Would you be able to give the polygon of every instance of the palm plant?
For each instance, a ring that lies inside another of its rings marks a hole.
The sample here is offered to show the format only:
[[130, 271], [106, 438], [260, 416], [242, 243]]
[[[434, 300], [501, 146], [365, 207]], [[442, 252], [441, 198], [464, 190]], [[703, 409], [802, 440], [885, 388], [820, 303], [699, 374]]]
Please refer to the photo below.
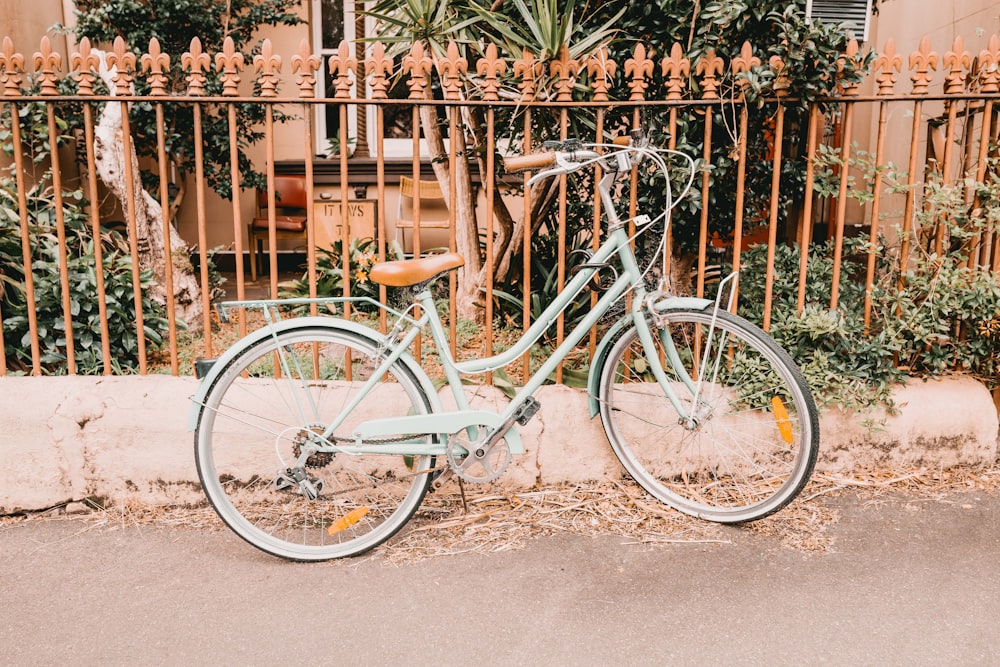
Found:
[[[366, 13], [379, 21], [378, 40], [390, 45], [389, 54], [399, 55], [412, 44], [422, 44], [436, 65], [448, 57], [449, 47], [468, 54], [485, 54], [488, 42], [495, 44], [506, 58], [516, 59], [529, 52], [541, 64], [556, 58], [566, 49], [573, 59], [587, 56], [613, 37], [613, 18], [592, 26], [578, 19], [589, 12], [579, 9], [576, 0], [561, 3], [556, 0], [496, 0], [490, 4], [476, 0], [381, 0]], [[480, 319], [482, 310], [476, 304], [486, 280], [486, 264], [482, 257], [475, 213], [470, 163], [463, 159], [456, 160], [454, 175], [446, 160], [434, 159], [433, 166], [443, 192], [447, 193], [452, 179], [455, 183], [456, 243], [467, 262], [459, 277], [457, 306], [459, 316], [471, 319]], [[528, 220], [533, 221], [531, 230], [525, 229], [524, 221], [515, 220], [499, 192], [495, 192], [493, 202], [498, 231], [493, 246], [493, 281], [504, 281], [526, 233], [537, 231], [543, 220], [542, 208], [552, 202], [552, 196], [536, 197]], [[488, 180], [485, 151], [496, 151], [495, 146], [485, 146], [486, 111], [479, 107], [462, 109], [462, 122], [452, 123], [455, 128], [468, 128], [469, 134], [460, 129], [449, 139], [457, 156], [475, 155], [482, 180]], [[431, 106], [420, 106], [420, 121], [432, 156], [447, 155], [440, 120]], [[478, 87], [472, 75], [463, 79], [462, 99], [474, 97]], [[548, 97], [544, 78], [540, 83], [539, 97]]]

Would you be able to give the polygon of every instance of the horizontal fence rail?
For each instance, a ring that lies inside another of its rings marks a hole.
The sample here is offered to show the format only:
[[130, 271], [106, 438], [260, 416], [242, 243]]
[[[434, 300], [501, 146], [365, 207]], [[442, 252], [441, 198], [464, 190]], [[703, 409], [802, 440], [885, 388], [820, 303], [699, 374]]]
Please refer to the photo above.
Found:
[[[315, 95], [322, 61], [305, 44], [290, 58], [281, 58], [266, 39], [254, 55], [237, 52], [229, 39], [216, 54], [204, 52], [197, 38], [184, 54], [164, 54], [155, 39], [139, 54], [119, 39], [105, 51], [83, 40], [65, 61], [45, 37], [29, 59], [6, 37], [0, 50], [0, 118], [11, 163], [3, 178], [1, 343], [0, 373], [190, 373], [192, 356], [215, 357], [228, 340], [215, 314], [209, 229], [231, 228], [232, 297], [247, 298], [246, 206], [232, 195], [229, 220], [208, 220], [206, 202], [220, 190], [246, 190], [245, 167], [263, 174], [260, 191], [266, 194], [268, 294], [279, 294], [280, 201], [276, 203], [276, 126], [296, 122], [301, 129], [301, 165], [306, 201], [315, 202], [317, 166], [336, 174], [344, 230], [359, 168], [347, 149], [350, 112], [374, 109], [375, 219], [373, 239], [345, 238], [332, 254], [317, 249], [317, 219], [311, 206], [304, 212], [305, 265], [298, 296], [394, 296], [366, 282], [368, 265], [398, 256], [389, 234], [396, 185], [387, 180], [385, 113], [409, 117], [413, 146], [409, 178], [438, 181], [448, 206], [447, 245], [467, 257], [466, 268], [446, 282], [453, 353], [469, 345], [461, 320], [487, 322], [469, 354], [493, 354], [503, 343], [504, 327], [523, 332], [551, 294], [565, 284], [583, 251], [598, 246], [603, 224], [594, 178], [566, 178], [528, 190], [526, 176], [501, 173], [499, 156], [536, 150], [544, 139], [604, 142], [638, 127], [651, 130], [661, 146], [681, 149], [700, 159], [693, 190], [678, 208], [663, 265], [653, 272], [681, 292], [712, 297], [721, 272], [762, 264], [756, 285], [743, 278], [733, 308], [752, 310], [767, 331], [789, 299], [797, 315], [821, 298], [831, 311], [842, 307], [845, 294], [861, 300], [865, 328], [873, 324], [873, 296], [887, 267], [903, 282], [915, 252], [940, 255], [959, 243], [968, 250], [967, 264], [989, 274], [1000, 272], [1000, 246], [991, 195], [979, 186], [996, 177], [997, 101], [1000, 97], [1000, 39], [974, 57], [957, 41], [940, 57], [926, 40], [905, 60], [890, 40], [881, 52], [865, 55], [854, 42], [842, 56], [843, 78], [826, 94], [805, 100], [787, 84], [785, 63], [748, 45], [727, 62], [711, 51], [689, 60], [679, 46], [655, 59], [642, 43], [617, 63], [606, 48], [578, 61], [567, 54], [542, 62], [528, 53], [506, 57], [489, 44], [472, 61], [456, 44], [436, 55], [419, 45], [394, 58], [380, 44], [366, 45], [363, 57], [346, 43], [326, 63], [332, 84], [327, 97]], [[316, 158], [315, 109], [332, 108], [339, 119], [339, 155]], [[191, 128], [184, 180], [171, 173], [171, 119], [182, 110]], [[637, 171], [623, 193], [622, 209], [634, 217], [646, 203], [644, 174]], [[428, 251], [421, 209], [431, 204], [418, 191], [413, 200], [412, 254]], [[179, 187], [196, 223], [193, 238], [179, 238], [173, 201]], [[928, 192], [929, 182], [958, 199], [965, 232]], [[828, 285], [813, 285], [813, 252], [821, 242], [830, 249]], [[774, 85], [753, 95], [749, 73], [769, 70]], [[418, 129], [430, 146], [435, 177], [428, 177]], [[108, 203], [124, 221], [123, 230], [109, 230]], [[550, 336], [558, 344], [570, 323], [560, 318]], [[256, 323], [240, 312], [235, 331], [243, 333]], [[511, 375], [524, 376], [534, 363], [527, 355]], [[151, 113], [149, 123], [135, 128], [137, 108]], [[148, 156], [136, 157], [139, 140], [156, 147]], [[859, 230], [871, 240], [859, 246], [850, 243]], [[374, 317], [345, 307], [344, 317]], [[389, 97], [394, 85], [406, 84], [401, 97]], [[579, 304], [584, 309], [598, 297], [589, 293]]]

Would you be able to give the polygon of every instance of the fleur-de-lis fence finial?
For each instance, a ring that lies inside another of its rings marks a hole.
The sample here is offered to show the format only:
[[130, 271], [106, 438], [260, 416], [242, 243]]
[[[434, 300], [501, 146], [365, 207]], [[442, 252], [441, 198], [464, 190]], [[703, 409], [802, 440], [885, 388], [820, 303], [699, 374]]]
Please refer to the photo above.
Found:
[[741, 90], [745, 90], [749, 83], [746, 78], [740, 75], [746, 74], [756, 67], [760, 67], [762, 63], [759, 57], [753, 55], [753, 50], [749, 41], [745, 41], [741, 47], [740, 54], [732, 60], [732, 66], [733, 74], [737, 79]]
[[380, 42], [376, 42], [373, 46], [371, 53], [365, 62], [365, 68], [366, 76], [371, 76], [372, 99], [388, 99], [389, 78], [393, 72], [393, 60], [385, 54], [384, 45]]
[[21, 89], [24, 73], [24, 58], [22, 54], [15, 52], [12, 40], [8, 37], [4, 37], [2, 47], [0, 51], [0, 81], [3, 87], [3, 95], [7, 97], [16, 97], [22, 95]]
[[351, 95], [351, 77], [356, 73], [357, 61], [351, 54], [350, 44], [345, 40], [341, 40], [337, 50], [328, 60], [330, 71], [334, 76], [334, 99], [349, 99]]
[[240, 79], [239, 72], [245, 68], [245, 59], [243, 54], [237, 51], [231, 37], [226, 37], [223, 44], [223, 49], [215, 55], [216, 70], [219, 74], [223, 85], [222, 96], [237, 96]]
[[570, 53], [567, 46], [564, 44], [560, 51], [558, 59], [553, 60], [550, 64], [550, 73], [556, 80], [556, 101], [572, 101], [572, 93], [576, 78], [579, 72], [579, 63], [570, 57]]
[[674, 43], [671, 49], [670, 55], [664, 58], [662, 62], [662, 73], [666, 78], [667, 94], [666, 99], [671, 100], [677, 100], [681, 99], [683, 89], [685, 80], [690, 74], [690, 62], [688, 58], [684, 57], [682, 49], [678, 43]]
[[148, 53], [142, 55], [140, 61], [143, 73], [148, 73], [147, 80], [150, 86], [151, 96], [162, 96], [167, 94], [166, 87], [170, 65], [170, 58], [168, 54], [162, 52], [158, 39], [153, 37], [149, 43]]
[[937, 70], [938, 54], [930, 49], [930, 37], [924, 36], [919, 45], [918, 50], [911, 53], [909, 57], [909, 67], [914, 70], [911, 76], [913, 87], [911, 93], [915, 95], [927, 94], [931, 76], [929, 70]]
[[123, 38], [119, 36], [114, 41], [112, 51], [107, 57], [108, 68], [115, 68], [115, 73], [112, 78], [115, 84], [114, 95], [129, 95], [131, 91], [131, 86], [134, 76], [136, 65], [136, 56], [127, 46]]
[[506, 62], [498, 56], [498, 52], [495, 44], [491, 43], [486, 48], [484, 57], [478, 60], [477, 65], [477, 72], [483, 79], [483, 99], [489, 101], [494, 101], [500, 99], [498, 94], [500, 83], [499, 79], [506, 71]]
[[190, 44], [190, 50], [182, 54], [181, 61], [182, 68], [188, 72], [187, 80], [188, 84], [188, 95], [193, 96], [203, 95], [206, 78], [205, 72], [211, 67], [211, 57], [203, 51], [199, 37], [193, 37]]
[[648, 79], [653, 73], [654, 63], [647, 55], [645, 46], [640, 41], [635, 47], [632, 57], [624, 62], [625, 74], [628, 78], [628, 86], [631, 92], [629, 99], [633, 101], [642, 101], [645, 97], [645, 92], [649, 87]]
[[719, 83], [718, 77], [722, 75], [724, 71], [724, 62], [722, 58], [717, 56], [715, 49], [709, 49], [698, 62], [695, 69], [697, 75], [702, 76], [701, 86], [703, 99], [719, 99], [718, 93]]
[[100, 65], [100, 60], [97, 54], [93, 52], [89, 38], [84, 37], [80, 40], [78, 52], [73, 53], [70, 58], [70, 67], [75, 73], [75, 77], [78, 82], [78, 91], [80, 95], [94, 95], [93, 87], [95, 80], [94, 70], [98, 69]]
[[467, 59], [460, 55], [457, 43], [450, 41], [444, 58], [438, 60], [438, 71], [444, 91], [445, 100], [460, 100], [461, 79], [467, 72]]
[[949, 69], [945, 82], [944, 90], [945, 94], [961, 94], [964, 90], [964, 84], [966, 76], [965, 69], [969, 68], [971, 63], [971, 56], [964, 48], [964, 41], [960, 35], [955, 38], [952, 49], [945, 53], [942, 64]]
[[524, 102], [529, 102], [534, 100], [537, 90], [537, 83], [539, 78], [543, 75], [544, 69], [544, 65], [535, 58], [534, 54], [526, 48], [522, 50], [522, 57], [514, 62], [513, 67], [513, 71], [514, 75], [520, 78], [519, 87], [521, 91], [520, 101]]
[[48, 36], [43, 36], [40, 43], [40, 51], [35, 53], [33, 57], [33, 62], [40, 85], [40, 91], [42, 95], [54, 95], [58, 94], [57, 84], [59, 79], [57, 73], [61, 68], [62, 61], [61, 55], [53, 50]]
[[423, 44], [418, 41], [413, 45], [409, 54], [403, 59], [402, 64], [403, 71], [409, 75], [407, 83], [410, 90], [409, 99], [424, 99], [426, 94], [426, 88], [428, 84], [428, 77], [433, 67], [431, 59], [425, 54]]
[[901, 71], [902, 67], [902, 57], [897, 53], [894, 40], [890, 38], [886, 43], [884, 50], [874, 61], [874, 71], [879, 72], [876, 79], [878, 87], [878, 95], [893, 95], [896, 78], [896, 73]]
[[1000, 92], [1000, 38], [995, 34], [990, 37], [987, 48], [981, 51], [978, 57], [979, 63], [979, 75], [980, 89], [985, 93], [993, 93]]
[[277, 87], [282, 65], [282, 57], [273, 52], [273, 46], [270, 39], [264, 39], [261, 45], [261, 52], [253, 57], [254, 70], [257, 74], [257, 80], [260, 87], [260, 96], [266, 98], [275, 97], [277, 93]]

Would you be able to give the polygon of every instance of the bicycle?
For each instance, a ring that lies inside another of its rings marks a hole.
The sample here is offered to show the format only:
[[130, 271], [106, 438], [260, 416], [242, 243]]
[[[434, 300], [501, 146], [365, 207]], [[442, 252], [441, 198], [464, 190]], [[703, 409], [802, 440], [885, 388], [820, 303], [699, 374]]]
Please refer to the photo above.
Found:
[[[429, 286], [437, 279], [464, 264], [456, 253], [376, 264], [369, 272], [372, 282], [410, 290], [414, 302], [403, 312], [364, 297], [346, 300], [377, 305], [395, 318], [387, 334], [346, 319], [312, 316], [281, 319], [277, 305], [336, 304], [346, 298], [227, 302], [223, 307], [261, 308], [268, 325], [239, 341], [217, 360], [200, 385], [190, 412], [198, 474], [208, 499], [225, 524], [247, 542], [268, 553], [291, 560], [314, 561], [358, 555], [388, 540], [408, 522], [429, 490], [453, 475], [466, 482], [495, 480], [523, 448], [516, 426], [527, 424], [540, 407], [533, 394], [606, 312], [623, 300], [628, 311], [605, 333], [592, 360], [587, 388], [590, 418], [600, 415], [611, 446], [627, 472], [652, 496], [684, 513], [723, 524], [762, 519], [791, 502], [807, 482], [817, 457], [819, 428], [815, 402], [795, 363], [764, 331], [722, 307], [723, 284], [714, 300], [672, 295], [660, 288], [648, 290], [632, 246], [633, 239], [662, 222], [665, 240], [674, 201], [666, 158], [679, 154], [691, 169], [685, 192], [694, 179], [694, 163], [684, 155], [648, 146], [640, 132], [613, 144], [556, 143], [542, 152], [506, 158], [507, 171], [539, 170], [527, 184], [599, 164], [603, 170], [599, 190], [608, 225], [606, 238], [553, 302], [508, 350], [485, 358], [455, 362]], [[522, 357], [576, 296], [603, 277], [602, 296], [500, 412], [471, 409], [460, 377], [494, 370]], [[667, 204], [662, 215], [621, 219], [611, 195], [616, 181], [643, 162], [663, 172]], [[418, 334], [429, 330], [457, 410], [445, 410], [433, 382], [409, 352]]]

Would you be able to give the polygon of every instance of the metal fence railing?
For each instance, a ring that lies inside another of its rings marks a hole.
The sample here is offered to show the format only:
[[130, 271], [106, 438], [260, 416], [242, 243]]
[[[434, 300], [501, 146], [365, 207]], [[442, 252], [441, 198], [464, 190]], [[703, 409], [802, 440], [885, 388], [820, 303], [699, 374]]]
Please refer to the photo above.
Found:
[[[544, 139], [606, 140], [639, 125], [652, 129], [656, 139], [702, 158], [694, 189], [678, 210], [666, 265], [659, 269], [682, 291], [705, 295], [720, 267], [742, 268], [748, 252], [763, 253], [761, 324], [771, 328], [776, 289], [793, 289], [798, 310], [816, 298], [810, 280], [811, 247], [827, 242], [832, 264], [822, 297], [830, 309], [840, 306], [846, 280], [863, 283], [865, 323], [870, 323], [872, 290], [886, 261], [902, 276], [917, 247], [940, 253], [957, 240], [944, 213], [935, 219], [924, 186], [929, 180], [958, 187], [959, 209], [970, 213], [993, 205], [978, 185], [993, 179], [1000, 52], [997, 40], [974, 58], [955, 47], [940, 60], [926, 41], [909, 58], [909, 90], [902, 91], [903, 60], [888, 42], [863, 82], [845, 84], [837, 95], [804, 101], [777, 85], [769, 96], [748, 104], [740, 75], [757, 67], [783, 67], [746, 46], [741, 57], [725, 63], [710, 53], [692, 62], [676, 51], [654, 63], [640, 44], [625, 63], [614, 63], [604, 50], [579, 63], [566, 55], [545, 63], [523, 54], [505, 60], [492, 46], [473, 63], [454, 49], [434, 57], [417, 46], [404, 58], [391, 59], [377, 45], [356, 58], [347, 47], [329, 59], [330, 95], [316, 97], [316, 78], [322, 62], [305, 47], [285, 61], [266, 43], [252, 59], [227, 46], [210, 55], [196, 42], [183, 54], [162, 54], [155, 41], [138, 54], [121, 41], [101, 52], [85, 41], [65, 60], [43, 39], [40, 50], [27, 58], [6, 38], [0, 51], [0, 123], [11, 166], [0, 174], [0, 276], [2, 280], [0, 373], [189, 372], [188, 356], [215, 356], [222, 344], [209, 286], [214, 272], [208, 231], [231, 230], [227, 249], [237, 299], [247, 296], [246, 226], [252, 214], [243, 198], [232, 196], [229, 220], [209, 219], [205, 201], [216, 196], [208, 181], [237, 193], [248, 187], [246, 168], [257, 169], [266, 196], [268, 292], [278, 295], [281, 212], [275, 205], [276, 126], [293, 124], [301, 138], [300, 160], [283, 160], [279, 170], [303, 175], [307, 201], [317, 200], [316, 176], [320, 166], [343, 195], [357, 183], [359, 158], [345, 149], [333, 158], [316, 158], [315, 109], [321, 105], [340, 122], [339, 146], [349, 146], [352, 113], [365, 120], [376, 215], [372, 245], [322, 256], [314, 208], [305, 210], [302, 295], [315, 296], [334, 284], [339, 296], [366, 289], [363, 263], [390, 256], [397, 182], [387, 178], [387, 164], [400, 171], [384, 149], [386, 114], [409, 119], [413, 153], [402, 173], [417, 181], [436, 177], [449, 204], [447, 243], [467, 256], [468, 266], [448, 284], [453, 346], [462, 317], [518, 328], [530, 326], [534, 304], [564, 283], [580, 250], [597, 245], [602, 217], [592, 179], [565, 179], [527, 192], [523, 176], [502, 174], [498, 156], [532, 150]], [[983, 222], [962, 237], [972, 266], [1000, 272], [1000, 247], [994, 215], [981, 215]], [[638, 172], [624, 195], [633, 213], [653, 196]], [[798, 258], [797, 276], [776, 270], [778, 248], [792, 248]], [[420, 194], [413, 201], [412, 253], [422, 254]], [[189, 173], [176, 175], [171, 156], [183, 143]], [[857, 248], [847, 242], [858, 231], [887, 240]], [[489, 352], [500, 343], [487, 325], [475, 342]], [[181, 213], [194, 221], [188, 238], [178, 238], [176, 219]], [[223, 143], [225, 159], [206, 160], [206, 142]], [[340, 220], [350, 220], [350, 197], [339, 196]], [[430, 177], [419, 130], [422, 126], [435, 175]], [[183, 113], [189, 137], [176, 139], [178, 113]], [[186, 192], [180, 211], [171, 205], [179, 188]], [[156, 148], [136, 157], [138, 140]], [[256, 138], [245, 134], [251, 110]], [[551, 335], [562, 337], [562, 319]]]

